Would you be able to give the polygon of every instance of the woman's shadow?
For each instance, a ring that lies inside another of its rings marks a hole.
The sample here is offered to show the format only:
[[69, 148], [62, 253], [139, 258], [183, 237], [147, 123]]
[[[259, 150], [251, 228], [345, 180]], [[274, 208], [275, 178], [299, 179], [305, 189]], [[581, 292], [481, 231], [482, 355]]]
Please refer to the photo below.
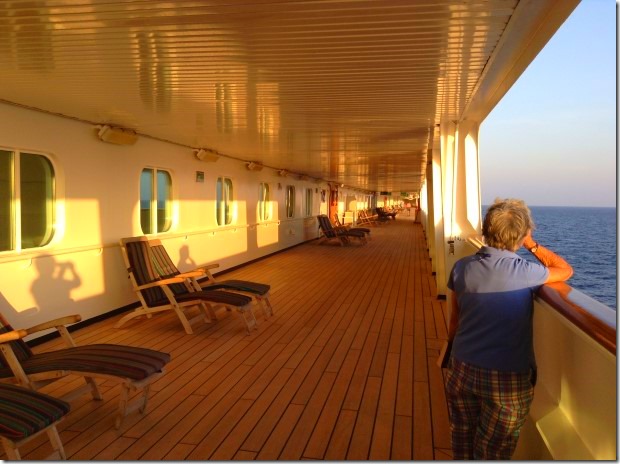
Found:
[[36, 259], [36, 268], [38, 272], [38, 278], [32, 283], [31, 292], [36, 301], [38, 307], [40, 311], [58, 310], [65, 311], [75, 304], [71, 297], [71, 291], [81, 285], [81, 280], [74, 267], [73, 263], [68, 261], [59, 263], [51, 256], [46, 255]]
[[177, 268], [181, 270], [186, 269], [192, 270], [197, 267], [195, 262], [190, 256], [189, 249], [188, 245], [182, 245], [179, 250], [179, 260]]

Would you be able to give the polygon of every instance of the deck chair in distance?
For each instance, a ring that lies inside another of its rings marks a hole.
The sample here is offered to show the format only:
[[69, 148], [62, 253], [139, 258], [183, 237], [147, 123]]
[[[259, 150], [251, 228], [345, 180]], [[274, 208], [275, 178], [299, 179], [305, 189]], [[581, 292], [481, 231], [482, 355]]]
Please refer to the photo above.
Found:
[[358, 214], [358, 223], [362, 225], [368, 225], [373, 226], [379, 224], [376, 213], [375, 215], [370, 214], [366, 211], [364, 210], [360, 210]]
[[[81, 321], [80, 315], [67, 316], [40, 324], [28, 329], [14, 330], [0, 314], [0, 379], [6, 379], [17, 383], [34, 391], [67, 375], [76, 375], [84, 378], [85, 384], [65, 394], [61, 399], [69, 401], [89, 392], [94, 399], [101, 401], [102, 397], [94, 378], [109, 380], [120, 381], [122, 386], [115, 426], [119, 428], [125, 416], [137, 409], [144, 413], [147, 403], [149, 388], [152, 383], [163, 375], [165, 366], [170, 360], [170, 354], [145, 348], [111, 344], [76, 345], [65, 325]], [[68, 347], [52, 351], [34, 354], [23, 340], [27, 335], [55, 327]], [[142, 391], [141, 397], [129, 403], [130, 394], [135, 391]]]
[[273, 310], [269, 299], [270, 285], [256, 282], [241, 280], [216, 280], [210, 270], [219, 267], [219, 264], [211, 264], [200, 267], [188, 272], [181, 273], [176, 266], [170, 257], [165, 248], [159, 239], [151, 239], [148, 241], [152, 253], [153, 265], [157, 273], [163, 278], [170, 278], [179, 277], [188, 279], [195, 290], [224, 290], [228, 292], [240, 293], [248, 296], [256, 300], [261, 307], [266, 318], [273, 316]]
[[354, 227], [349, 224], [342, 224], [339, 219], [337, 213], [335, 213], [334, 216], [334, 224], [335, 228], [342, 228], [348, 231], [360, 231], [364, 233], [367, 239], [371, 240], [371, 233], [370, 229], [363, 227]]
[[21, 386], [4, 383], [0, 383], [0, 441], [9, 460], [21, 460], [19, 447], [40, 435], [47, 433], [54, 452], [45, 459], [57, 460], [66, 460], [66, 455], [56, 425], [70, 410], [70, 405], [64, 401], [32, 390]]
[[390, 219], [395, 220], [396, 218], [397, 212], [395, 211], [388, 211], [384, 208], [382, 207], [378, 207], [377, 206], [376, 211], [378, 215], [378, 219], [381, 221], [386, 221]]
[[[121, 239], [121, 248], [131, 283], [138, 296], [141, 306], [123, 317], [116, 323], [115, 327], [119, 328], [131, 319], [143, 316], [149, 317], [154, 313], [169, 310], [174, 311], [188, 335], [193, 333], [192, 324], [197, 318], [201, 318], [206, 322], [217, 319], [214, 310], [214, 306], [222, 306], [229, 310], [234, 310], [240, 313], [245, 324], [248, 334], [256, 327], [257, 323], [251, 308], [252, 299], [244, 295], [217, 290], [205, 291], [198, 291], [191, 287], [190, 283], [184, 278], [178, 277], [163, 279], [155, 270], [152, 263], [153, 259], [147, 237], [142, 236]], [[187, 318], [184, 309], [195, 306], [199, 308], [200, 313], [192, 319]]]
[[350, 239], [355, 238], [362, 244], [366, 244], [366, 237], [364, 232], [358, 231], [348, 231], [342, 228], [334, 228], [326, 214], [317, 216], [319, 226], [325, 238], [324, 242], [337, 239], [341, 246], [351, 243]]

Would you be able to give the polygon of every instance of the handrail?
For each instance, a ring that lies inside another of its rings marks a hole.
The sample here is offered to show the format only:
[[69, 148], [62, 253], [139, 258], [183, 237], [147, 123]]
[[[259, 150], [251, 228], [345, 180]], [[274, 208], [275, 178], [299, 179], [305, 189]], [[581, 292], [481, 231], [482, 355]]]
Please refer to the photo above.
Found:
[[[616, 337], [615, 312], [611, 309], [591, 298], [580, 298], [579, 304], [575, 300], [576, 295], [588, 297], [564, 282], [557, 282], [544, 285], [539, 291], [537, 296], [547, 303], [555, 310], [584, 332], [612, 354], [616, 356]], [[605, 309], [607, 309], [612, 314], [605, 314]], [[589, 299], [593, 304], [587, 305]]]
[[[80, 253], [94, 251], [103, 252], [103, 249], [120, 247], [118, 243], [114, 242], [115, 243], [95, 244], [76, 247], [59, 248], [55, 248], [53, 244], [49, 244], [44, 247], [31, 248], [18, 251], [12, 250], [8, 250], [4, 252], [0, 252], [0, 264], [29, 260], [45, 257], [53, 257], [62, 255]], [[251, 229], [258, 226], [269, 225], [281, 225], [282, 222], [289, 222], [300, 221], [309, 217], [301, 217], [297, 218], [289, 218], [281, 220], [271, 220], [260, 222], [235, 225], [222, 226], [215, 228], [203, 229], [190, 231], [163, 233], [157, 235], [158, 238], [164, 239], [168, 239], [198, 235], [212, 234], [230, 231], [235, 231], [238, 229]]]

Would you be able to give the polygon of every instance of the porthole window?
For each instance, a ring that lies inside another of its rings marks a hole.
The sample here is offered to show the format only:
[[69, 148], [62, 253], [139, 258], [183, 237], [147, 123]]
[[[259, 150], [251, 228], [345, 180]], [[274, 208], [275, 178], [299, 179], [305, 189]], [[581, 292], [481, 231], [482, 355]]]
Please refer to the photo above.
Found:
[[313, 192], [312, 188], [306, 188], [305, 195], [305, 216], [308, 217], [312, 216], [313, 208]]
[[258, 217], [259, 221], [267, 221], [271, 219], [271, 209], [270, 188], [268, 183], [260, 183], [259, 190], [258, 213]]
[[233, 184], [231, 179], [223, 177], [217, 179], [216, 194], [216, 212], [217, 224], [221, 226], [231, 224], [233, 219]]
[[149, 168], [144, 168], [141, 174], [140, 185], [140, 218], [142, 230], [144, 234], [152, 234], [165, 232], [170, 230], [172, 223], [172, 179], [170, 173], [167, 171]]
[[41, 247], [49, 243], [53, 237], [55, 216], [55, 176], [53, 167], [49, 159], [42, 155], [15, 151], [0, 150], [0, 251], [17, 250]]
[[285, 205], [287, 218], [293, 218], [295, 209], [295, 186], [286, 186], [286, 192]]

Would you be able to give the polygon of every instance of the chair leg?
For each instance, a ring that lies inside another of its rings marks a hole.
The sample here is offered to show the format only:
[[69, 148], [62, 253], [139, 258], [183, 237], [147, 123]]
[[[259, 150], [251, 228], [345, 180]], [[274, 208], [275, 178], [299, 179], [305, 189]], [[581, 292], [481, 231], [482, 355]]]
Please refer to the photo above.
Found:
[[63, 446], [61, 439], [60, 439], [58, 431], [54, 424], [47, 429], [47, 434], [53, 449], [58, 455], [59, 459], [63, 460], [67, 459]]
[[117, 416], [115, 420], [115, 429], [120, 429], [125, 417], [129, 415], [133, 411], [137, 409], [142, 413], [143, 413], [146, 407], [147, 397], [149, 389], [149, 385], [145, 385], [143, 388], [143, 393], [141, 398], [130, 404], [129, 399], [131, 392], [139, 389], [129, 382], [124, 382], [121, 387], [121, 392]]
[[102, 400], [102, 395], [97, 385], [95, 380], [93, 378], [84, 376], [84, 378], [86, 382], [90, 387], [92, 396], [96, 400]]
[[9, 460], [21, 460], [21, 456], [18, 447], [33, 439], [44, 432], [48, 435], [51, 445], [54, 451], [45, 459], [58, 460], [66, 460], [67, 458], [57, 429], [55, 423], [54, 423], [28, 437], [25, 438], [18, 442], [15, 442], [5, 437], [0, 436], [0, 441]]
[[127, 322], [132, 319], [143, 316], [144, 315], [151, 318], [151, 314], [148, 314], [143, 308], [139, 308], [126, 315], [119, 319], [115, 325], [114, 324], [114, 328], [119, 328], [125, 324]]
[[177, 315], [177, 316], [185, 330], [187, 334], [193, 334], [193, 331], [189, 322], [183, 311], [177, 304], [173, 305], [173, 309]]
[[270, 302], [268, 298], [257, 298], [261, 305], [266, 319], [272, 316], [273, 316], [273, 309]]
[[206, 306], [208, 313], [208, 315], [211, 320], [211, 322], [215, 322], [217, 321], [217, 317], [214, 309], [212, 305], [208, 303], [204, 303]]
[[[140, 413], [144, 413], [146, 409], [148, 401], [148, 396], [150, 392], [150, 385], [164, 375], [164, 370], [147, 378], [140, 381], [127, 381], [122, 384], [118, 412], [115, 423], [115, 428], [119, 430], [125, 417], [137, 409]], [[129, 398], [132, 391], [142, 391], [140, 397], [129, 404]]]
[[126, 382], [122, 384], [119, 403], [118, 412], [117, 416], [115, 420], [115, 428], [119, 429], [124, 419], [127, 414], [127, 408], [130, 391], [130, 385]]
[[257, 322], [255, 317], [252, 311], [249, 307], [243, 309], [239, 308], [238, 311], [241, 315], [246, 325], [246, 330], [248, 335], [250, 335], [252, 329], [257, 328]]
[[140, 406], [139, 407], [139, 411], [140, 413], [144, 413], [146, 409], [148, 401], [148, 397], [150, 389], [150, 385], [151, 384], [147, 385], [143, 388], [143, 395]]
[[212, 314], [209, 314], [213, 312], [212, 308], [207, 304], [204, 302], [199, 303], [199, 308], [202, 315], [203, 321], [206, 323], [213, 322]]
[[4, 437], [0, 437], [5, 452], [9, 459], [10, 460], [21, 460], [21, 457], [16, 445], [14, 442]]
[[[136, 409], [143, 413], [146, 407], [150, 383], [135, 385], [137, 384], [127, 381], [125, 381], [121, 386], [121, 391], [117, 417], [115, 420], [115, 428], [119, 430], [125, 418]], [[128, 401], [132, 391], [138, 391], [142, 390], [141, 398], [136, 400], [131, 403]]]

